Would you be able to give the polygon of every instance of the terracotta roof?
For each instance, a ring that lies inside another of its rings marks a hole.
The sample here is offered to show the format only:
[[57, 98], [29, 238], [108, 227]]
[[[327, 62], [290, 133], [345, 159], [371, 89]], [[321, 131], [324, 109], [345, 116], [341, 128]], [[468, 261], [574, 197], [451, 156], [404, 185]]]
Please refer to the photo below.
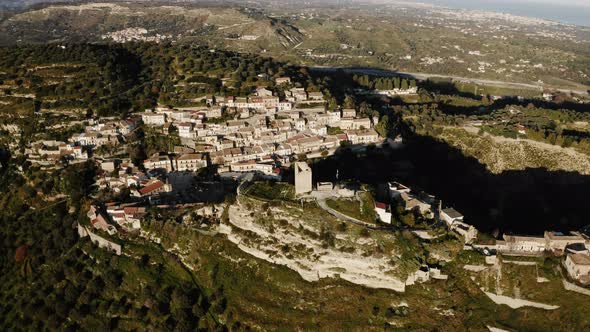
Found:
[[201, 160], [203, 159], [203, 155], [199, 154], [185, 154], [177, 158], [177, 160]]
[[375, 202], [375, 207], [381, 209], [387, 209], [387, 204], [380, 202]]
[[139, 192], [141, 195], [145, 195], [150, 193], [151, 192], [159, 189], [163, 187], [164, 185], [163, 181], [157, 181], [145, 187], [140, 189]]
[[143, 213], [145, 212], [145, 208], [143, 207], [126, 207], [125, 206], [124, 211], [126, 214]]

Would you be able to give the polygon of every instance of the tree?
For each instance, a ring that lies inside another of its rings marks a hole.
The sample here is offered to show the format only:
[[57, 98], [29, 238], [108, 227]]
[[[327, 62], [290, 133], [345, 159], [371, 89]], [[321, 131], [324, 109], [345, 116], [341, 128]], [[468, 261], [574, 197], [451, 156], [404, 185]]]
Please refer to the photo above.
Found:
[[352, 96], [348, 95], [346, 95], [344, 100], [343, 107], [346, 108], [355, 108], [356, 104], [354, 99]]
[[404, 78], [401, 82], [401, 89], [403, 90], [407, 90], [408, 88], [408, 81], [405, 79]]
[[375, 127], [375, 131], [382, 137], [388, 137], [389, 133], [390, 125], [389, 117], [387, 115], [383, 115], [378, 124]]
[[395, 77], [394, 80], [394, 88], [399, 89], [401, 85], [400, 83], [400, 79], [399, 77]]

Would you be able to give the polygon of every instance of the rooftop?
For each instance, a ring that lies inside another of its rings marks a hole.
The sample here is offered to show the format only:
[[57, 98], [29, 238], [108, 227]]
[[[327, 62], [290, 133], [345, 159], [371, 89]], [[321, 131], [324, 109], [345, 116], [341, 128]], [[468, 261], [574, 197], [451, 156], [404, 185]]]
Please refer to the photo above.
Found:
[[581, 254], [573, 254], [569, 255], [569, 256], [571, 260], [572, 260], [574, 264], [579, 265], [590, 265], [590, 257], [589, 255]]
[[463, 215], [459, 213], [459, 212], [452, 208], [446, 208], [448, 209], [443, 209], [442, 212], [443, 212], [449, 216], [451, 218], [459, 218], [463, 217]]

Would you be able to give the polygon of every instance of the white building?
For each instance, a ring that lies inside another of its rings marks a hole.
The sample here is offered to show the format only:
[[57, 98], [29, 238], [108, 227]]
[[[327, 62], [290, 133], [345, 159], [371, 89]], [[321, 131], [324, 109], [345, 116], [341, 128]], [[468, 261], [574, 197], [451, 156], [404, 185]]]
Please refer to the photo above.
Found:
[[565, 260], [564, 264], [569, 276], [573, 279], [583, 284], [587, 284], [590, 283], [590, 256], [585, 254], [568, 254]]
[[184, 154], [176, 159], [176, 171], [195, 171], [201, 168], [207, 167], [207, 160], [205, 156], [201, 154]]
[[312, 187], [312, 171], [310, 167], [304, 162], [296, 162], [294, 166], [295, 172], [295, 192], [297, 195], [311, 192], [313, 188]]
[[544, 234], [544, 237], [546, 241], [546, 250], [555, 252], [559, 253], [563, 253], [565, 251], [565, 247], [571, 244], [582, 243], [582, 244], [586, 242], [584, 238], [579, 234], [574, 233], [569, 235], [562, 234], [564, 233], [546, 231]]
[[375, 202], [375, 204], [374, 208], [379, 220], [385, 223], [391, 224], [392, 214], [390, 209], [390, 205], [380, 202]]
[[454, 222], [463, 222], [464, 217], [463, 215], [452, 208], [448, 208], [440, 211], [440, 216], [442, 220], [446, 222], [447, 226], [451, 226]]
[[546, 242], [544, 238], [540, 237], [521, 236], [503, 235], [503, 241], [496, 241], [496, 248], [498, 252], [505, 253], [536, 255], [544, 253], [546, 248]]
[[169, 157], [166, 155], [162, 155], [156, 154], [144, 161], [144, 166], [146, 170], [163, 169], [164, 169], [169, 172], [173, 170], [173, 166], [171, 161]]
[[166, 118], [165, 114], [155, 113], [150, 112], [146, 112], [142, 114], [142, 121], [147, 125], [164, 125], [166, 122]]
[[259, 163], [254, 160], [245, 161], [229, 165], [232, 172], [259, 172], [265, 175], [269, 176], [274, 175], [274, 168], [272, 164], [268, 163]]
[[185, 138], [194, 138], [195, 134], [193, 130], [193, 126], [191, 123], [183, 122], [185, 123], [180, 123], [177, 125], [179, 138], [180, 137]]

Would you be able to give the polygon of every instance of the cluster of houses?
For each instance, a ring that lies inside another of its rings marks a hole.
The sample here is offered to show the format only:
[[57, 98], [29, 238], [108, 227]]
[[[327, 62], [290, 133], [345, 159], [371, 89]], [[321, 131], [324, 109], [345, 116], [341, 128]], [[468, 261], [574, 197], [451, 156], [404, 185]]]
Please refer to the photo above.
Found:
[[113, 146], [119, 145], [121, 141], [139, 125], [139, 121], [136, 119], [129, 118], [124, 120], [114, 120], [98, 121], [90, 120], [83, 133], [74, 134], [69, 138], [67, 142], [51, 140], [44, 140], [31, 143], [25, 151], [28, 160], [33, 164], [46, 168], [50, 168], [54, 167], [60, 163], [66, 161], [70, 163], [83, 162], [89, 159], [91, 151], [95, 148], [108, 145]]
[[96, 205], [91, 205], [87, 213], [87, 217], [89, 218], [91, 226], [96, 230], [102, 231], [110, 235], [113, 235], [117, 233], [117, 229], [116, 225], [127, 231], [141, 228], [141, 219], [146, 215], [146, 208], [133, 206], [132, 204], [126, 205], [118, 205], [114, 203], [108, 203], [105, 210]]
[[74, 145], [94, 148], [106, 145], [118, 145], [123, 138], [139, 126], [139, 121], [136, 119], [129, 118], [124, 120], [108, 120], [105, 122], [92, 121], [87, 127], [86, 125], [84, 132], [79, 134], [75, 134], [68, 140]]
[[590, 238], [583, 233], [575, 232], [568, 234], [557, 232], [545, 231], [543, 237], [510, 235], [504, 234], [502, 240], [496, 240], [494, 245], [475, 244], [479, 232], [474, 226], [464, 222], [464, 216], [453, 208], [442, 209], [439, 201], [439, 207], [435, 206], [436, 201], [433, 196], [422, 193], [415, 193], [408, 187], [396, 182], [389, 182], [388, 187], [390, 201], [384, 202], [375, 201], [375, 211], [381, 222], [391, 223], [392, 215], [390, 202], [396, 201], [407, 211], [414, 211], [427, 219], [433, 219], [437, 210], [440, 220], [444, 222], [447, 228], [461, 237], [466, 244], [472, 244], [474, 248], [482, 249], [486, 252], [495, 252], [507, 255], [520, 255], [527, 256], [542, 255], [547, 253], [565, 257], [563, 264], [570, 278], [582, 284], [590, 284]]
[[[105, 160], [100, 163], [101, 171], [97, 177], [96, 184], [99, 189], [109, 189], [116, 193], [120, 192], [126, 188], [130, 188], [131, 197], [144, 198], [149, 202], [153, 204], [159, 202], [160, 194], [173, 191], [171, 185], [167, 183], [166, 173], [162, 175], [160, 171], [170, 172], [174, 170], [172, 164], [176, 165], [179, 159], [182, 167], [191, 167], [184, 164], [185, 158], [192, 162], [192, 157], [185, 155], [175, 158], [166, 154], [161, 156], [157, 154], [144, 162], [145, 172], [133, 165], [129, 159], [123, 160]], [[206, 161], [199, 158], [199, 162], [206, 166]]]
[[590, 238], [583, 234], [578, 232], [571, 232], [568, 234], [546, 231], [542, 237], [530, 236], [504, 235], [502, 240], [498, 240], [491, 248], [496, 250], [497, 252], [512, 255], [541, 255], [546, 253], [550, 253], [557, 256], [565, 256], [563, 263], [569, 276], [574, 280], [584, 284], [590, 284]]
[[81, 162], [85, 161], [89, 158], [88, 151], [81, 146], [67, 143], [66, 142], [51, 140], [45, 140], [41, 141], [32, 142], [29, 147], [25, 149], [25, 154], [29, 157], [27, 158], [33, 165], [37, 165], [46, 168], [51, 168], [62, 161], [73, 162]]
[[[253, 96], [241, 98], [229, 97], [207, 97], [207, 103], [211, 103], [209, 107], [185, 108], [177, 108], [159, 107], [141, 114], [144, 124], [160, 129], [169, 135], [171, 128], [176, 128], [183, 144], [197, 153], [178, 157], [175, 161], [161, 155], [153, 157], [143, 163], [146, 168], [162, 168], [168, 171], [194, 170], [207, 166], [205, 160], [216, 166], [219, 172], [256, 172], [270, 176], [275, 175], [277, 165], [289, 165], [294, 156], [305, 154], [309, 156], [332, 154], [344, 142], [355, 144], [367, 144], [379, 142], [379, 136], [373, 128], [380, 120], [376, 117], [362, 117], [353, 109], [346, 109], [326, 111], [323, 106], [323, 95], [306, 92], [303, 88], [293, 88], [286, 91], [287, 100], [282, 101], [268, 89], [259, 87]], [[298, 102], [308, 102], [322, 101], [321, 108], [296, 108]], [[233, 119], [221, 120], [227, 114], [235, 115]], [[284, 78], [281, 85], [289, 82]]]
[[[146, 210], [144, 207], [124, 206], [113, 204], [107, 204], [106, 210], [98, 206], [94, 205], [90, 206], [87, 215], [90, 221], [90, 227], [80, 224], [77, 225], [79, 236], [84, 237], [89, 236], [92, 242], [100, 247], [114, 251], [117, 255], [121, 255], [123, 246], [104, 236], [107, 234], [111, 236], [117, 234], [117, 226], [126, 231], [141, 228], [141, 219], [146, 215]], [[100, 232], [105, 233], [101, 236]]]
[[375, 202], [375, 211], [380, 221], [387, 223], [391, 223], [392, 217], [392, 202], [396, 202], [400, 206], [406, 211], [411, 211], [416, 213], [427, 219], [434, 219], [437, 212], [441, 220], [444, 221], [448, 229], [460, 236], [467, 244], [471, 243], [476, 240], [478, 232], [475, 227], [464, 222], [464, 216], [452, 208], [441, 209], [440, 202], [436, 200], [434, 196], [421, 192], [415, 192], [410, 188], [397, 182], [391, 182], [387, 184], [389, 202]]

